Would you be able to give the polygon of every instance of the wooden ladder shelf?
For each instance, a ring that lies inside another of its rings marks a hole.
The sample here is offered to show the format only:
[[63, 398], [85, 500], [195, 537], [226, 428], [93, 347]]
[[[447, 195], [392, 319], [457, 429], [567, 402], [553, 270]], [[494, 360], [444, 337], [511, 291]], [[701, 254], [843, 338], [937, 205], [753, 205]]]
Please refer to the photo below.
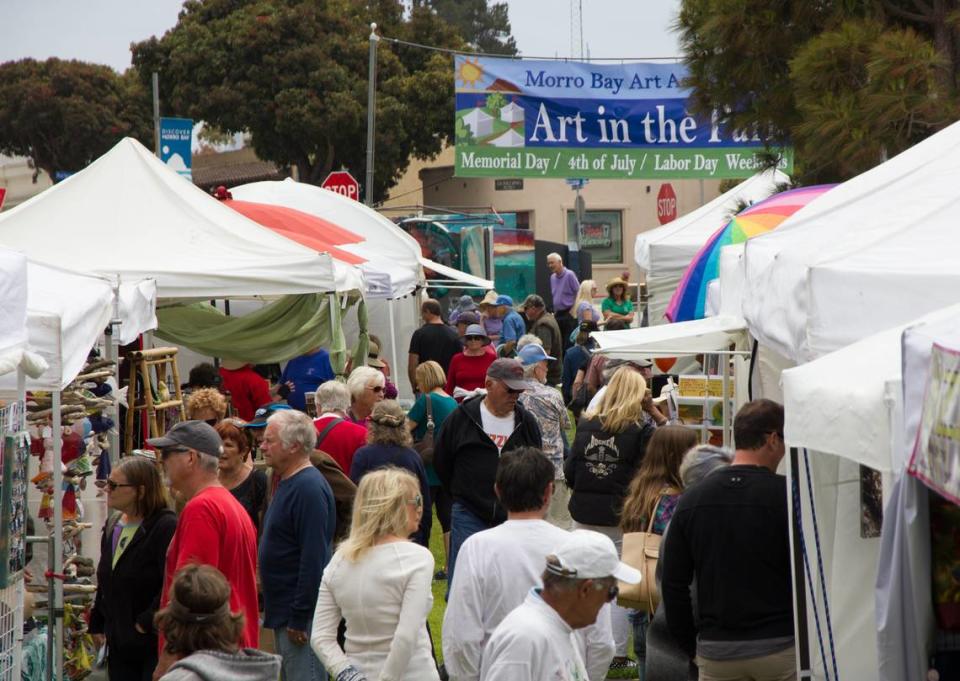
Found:
[[[176, 361], [177, 347], [161, 347], [129, 353], [130, 368], [124, 449], [125, 453], [129, 453], [133, 450], [134, 428], [134, 415], [136, 411], [145, 412], [149, 425], [150, 437], [160, 437], [166, 430], [165, 416], [161, 411], [173, 407], [178, 407], [180, 421], [186, 419], [178, 367]], [[153, 385], [167, 385], [168, 377], [172, 378], [175, 397], [155, 403]], [[138, 375], [141, 382], [142, 395], [138, 393]]]

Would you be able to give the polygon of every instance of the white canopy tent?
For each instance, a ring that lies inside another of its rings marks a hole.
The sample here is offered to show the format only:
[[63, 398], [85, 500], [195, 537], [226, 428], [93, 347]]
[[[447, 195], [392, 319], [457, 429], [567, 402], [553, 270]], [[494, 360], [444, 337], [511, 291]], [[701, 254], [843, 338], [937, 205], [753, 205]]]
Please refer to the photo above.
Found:
[[[809, 449], [819, 526], [840, 676], [844, 678], [879, 678], [885, 681], [925, 677], [933, 639], [929, 553], [929, 525], [924, 487], [904, 473], [919, 423], [931, 347], [936, 341], [960, 348], [960, 305], [955, 305], [886, 330], [782, 374], [785, 414], [785, 440], [789, 446]], [[882, 538], [862, 538], [859, 533], [860, 509], [859, 468], [861, 464], [883, 473], [885, 506]], [[806, 547], [815, 546], [809, 510], [805, 510], [804, 522]], [[815, 594], [821, 604], [824, 593]]]
[[85, 169], [0, 216], [0, 245], [20, 250], [36, 261], [102, 275], [123, 283], [155, 277], [159, 298], [213, 298], [322, 292], [361, 288], [360, 276], [345, 269], [337, 272], [329, 255], [317, 253], [263, 227], [232, 210], [169, 169], [137, 141], [127, 138]]
[[0, 375], [15, 372], [20, 367], [27, 344], [27, 260], [22, 254], [4, 249], [0, 249]]
[[669, 357], [726, 351], [732, 344], [745, 351], [748, 342], [745, 322], [739, 317], [723, 316], [663, 325], [604, 332], [595, 332], [591, 335], [598, 343], [600, 352], [611, 357], [625, 359], [641, 357]]
[[322, 218], [364, 237], [366, 241], [359, 244], [346, 244], [337, 247], [369, 260], [363, 267], [364, 271], [389, 275], [390, 292], [387, 298], [396, 298], [408, 295], [424, 282], [419, 260], [420, 248], [416, 240], [376, 211], [354, 200], [319, 187], [288, 179], [283, 181], [264, 181], [237, 186], [230, 190], [235, 199], [289, 207]]
[[760, 343], [797, 362], [811, 360], [897, 323], [902, 323], [956, 302], [960, 278], [960, 230], [955, 229], [960, 199], [960, 167], [955, 158], [960, 149], [960, 123], [955, 124], [880, 165], [840, 185], [788, 218], [778, 229], [746, 242], [746, 291], [743, 311], [752, 334]]
[[745, 180], [732, 189], [690, 213], [682, 216], [663, 226], [646, 231], [638, 235], [635, 244], [635, 260], [640, 270], [645, 273], [649, 298], [648, 317], [650, 326], [668, 322], [663, 316], [672, 295], [689, 263], [711, 235], [731, 219], [732, 215], [745, 203], [750, 204], [768, 197], [774, 193], [778, 184], [789, 182], [789, 177], [778, 170], [769, 170], [757, 174]]

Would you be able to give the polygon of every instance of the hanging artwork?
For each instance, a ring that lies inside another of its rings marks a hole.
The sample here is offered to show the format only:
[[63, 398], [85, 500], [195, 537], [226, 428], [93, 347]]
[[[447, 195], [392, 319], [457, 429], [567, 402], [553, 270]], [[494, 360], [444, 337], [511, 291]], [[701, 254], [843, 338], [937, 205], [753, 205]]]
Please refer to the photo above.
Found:
[[0, 588], [4, 588], [19, 577], [25, 567], [26, 525], [27, 466], [29, 454], [29, 440], [25, 433], [18, 436], [8, 436], [3, 440], [2, 461], [2, 485], [0, 489]]

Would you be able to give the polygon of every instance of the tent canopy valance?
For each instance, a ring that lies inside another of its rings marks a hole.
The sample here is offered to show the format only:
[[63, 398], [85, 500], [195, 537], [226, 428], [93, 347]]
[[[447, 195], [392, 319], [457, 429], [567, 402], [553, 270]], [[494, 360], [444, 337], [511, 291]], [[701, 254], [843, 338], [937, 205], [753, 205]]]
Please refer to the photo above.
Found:
[[748, 344], [745, 321], [732, 315], [663, 325], [604, 332], [595, 332], [590, 335], [598, 342], [600, 353], [611, 357], [625, 359], [641, 357], [671, 357], [728, 351], [733, 346], [736, 350], [745, 351]]
[[331, 259], [264, 228], [227, 207], [169, 169], [138, 142], [127, 137], [85, 169], [0, 216], [0, 244], [21, 251], [36, 261], [119, 279], [123, 283], [154, 277], [159, 298], [218, 298], [337, 291], [336, 275]]

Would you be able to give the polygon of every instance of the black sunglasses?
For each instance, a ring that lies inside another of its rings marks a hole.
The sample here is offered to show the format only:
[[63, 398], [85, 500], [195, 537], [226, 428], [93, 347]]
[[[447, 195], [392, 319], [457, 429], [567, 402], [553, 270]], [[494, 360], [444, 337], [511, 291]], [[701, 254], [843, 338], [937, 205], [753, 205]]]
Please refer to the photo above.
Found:
[[105, 487], [110, 491], [114, 491], [118, 488], [123, 487], [136, 487], [136, 485], [127, 483], [118, 483], [112, 480], [105, 480]]
[[465, 336], [465, 340], [470, 341], [477, 340], [481, 341], [485, 340], [485, 337], [481, 336], [471, 335], [473, 336]]
[[607, 593], [607, 599], [606, 597], [607, 602], [613, 602], [617, 597], [619, 593], [619, 585], [615, 584], [610, 586]]

